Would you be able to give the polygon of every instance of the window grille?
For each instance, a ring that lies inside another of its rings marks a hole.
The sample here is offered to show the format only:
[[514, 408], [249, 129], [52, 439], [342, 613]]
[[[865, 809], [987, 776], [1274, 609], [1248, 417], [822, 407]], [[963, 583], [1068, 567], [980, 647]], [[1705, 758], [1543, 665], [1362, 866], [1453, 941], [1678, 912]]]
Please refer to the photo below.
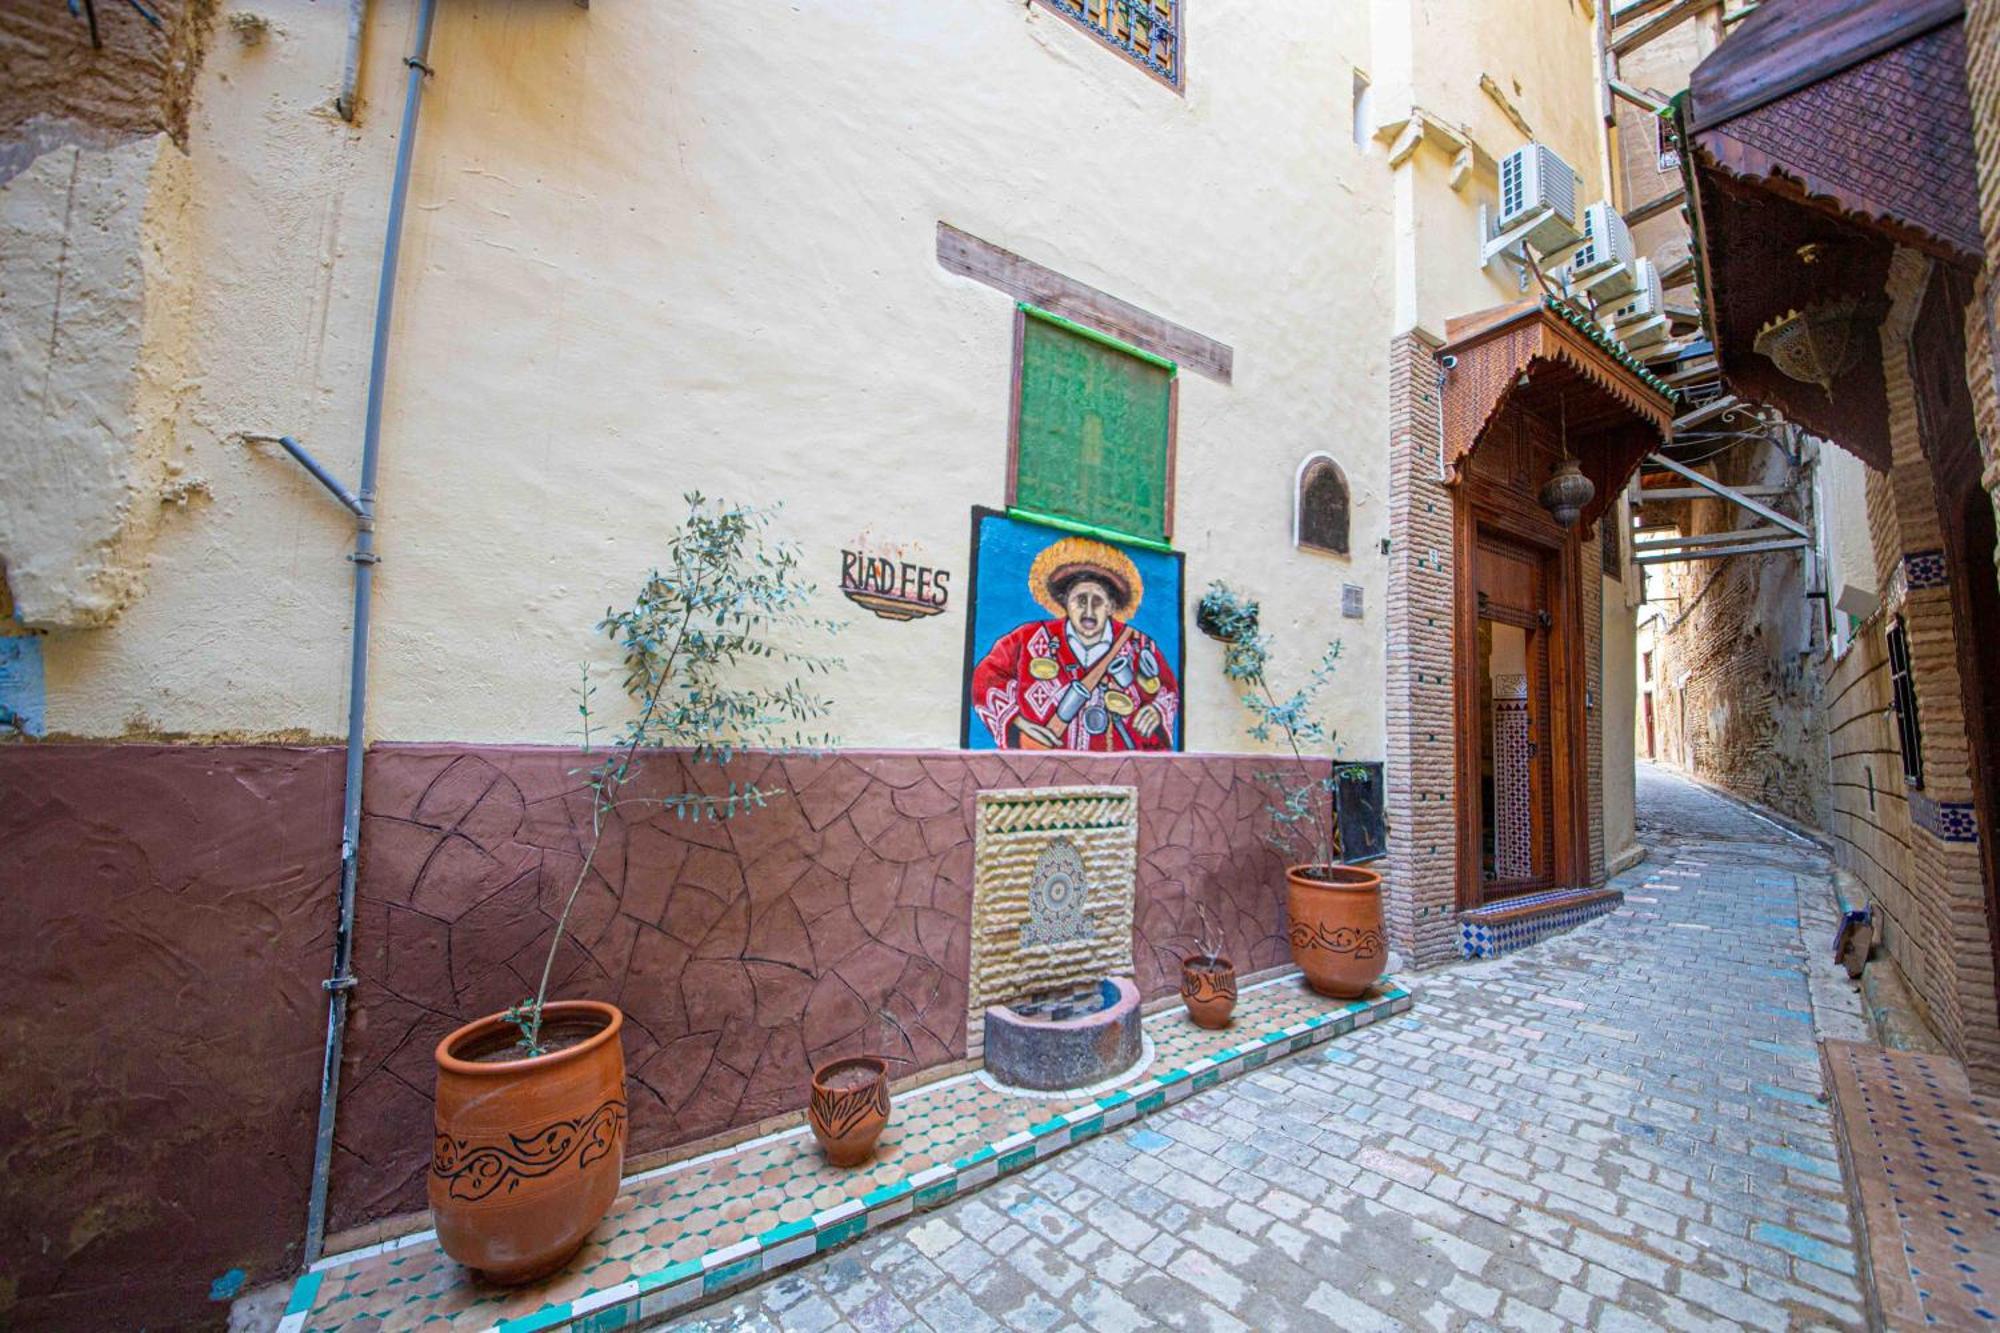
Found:
[[1180, 11], [1182, 0], [1038, 0], [1042, 4], [1072, 21], [1175, 90], [1182, 86], [1182, 66], [1180, 56]]
[[1605, 576], [1619, 579], [1622, 575], [1622, 552], [1618, 518], [1620, 512], [1614, 507], [1600, 519], [1601, 559], [1601, 569]]
[[1901, 616], [1896, 616], [1888, 628], [1886, 637], [1889, 657], [1893, 704], [1896, 717], [1906, 785], [1917, 788], [1923, 787], [1922, 747], [1916, 696], [1910, 664], [1906, 627]]
[[1023, 304], [1020, 313], [1010, 507], [1025, 517], [1084, 525], [1122, 539], [1163, 546], [1171, 536], [1171, 479], [1176, 367], [1173, 363], [1091, 329]]

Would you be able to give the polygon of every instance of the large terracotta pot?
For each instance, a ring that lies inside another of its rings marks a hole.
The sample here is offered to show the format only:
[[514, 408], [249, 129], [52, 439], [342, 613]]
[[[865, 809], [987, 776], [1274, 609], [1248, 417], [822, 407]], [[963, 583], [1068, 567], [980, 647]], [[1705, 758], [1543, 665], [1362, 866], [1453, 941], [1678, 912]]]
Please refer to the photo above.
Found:
[[1388, 953], [1383, 930], [1380, 874], [1362, 867], [1334, 865], [1290, 868], [1287, 873], [1290, 940], [1293, 956], [1313, 990], [1341, 999], [1359, 998], [1382, 974]]
[[886, 1064], [875, 1057], [851, 1057], [831, 1061], [814, 1069], [807, 1120], [829, 1163], [841, 1167], [857, 1166], [870, 1158], [890, 1115], [890, 1100]]
[[581, 1040], [532, 1059], [491, 1059], [514, 1044], [519, 1031], [497, 1014], [465, 1025], [439, 1042], [434, 1151], [427, 1193], [441, 1246], [454, 1259], [500, 1284], [522, 1284], [557, 1270], [574, 1254], [614, 1201], [619, 1189], [627, 1127], [621, 1011], [608, 1003], [563, 1000], [545, 1006], [544, 1043]]
[[1197, 1026], [1210, 1029], [1221, 1029], [1228, 1025], [1237, 1000], [1237, 980], [1233, 966], [1228, 959], [1196, 955], [1183, 960], [1181, 994], [1190, 1017]]

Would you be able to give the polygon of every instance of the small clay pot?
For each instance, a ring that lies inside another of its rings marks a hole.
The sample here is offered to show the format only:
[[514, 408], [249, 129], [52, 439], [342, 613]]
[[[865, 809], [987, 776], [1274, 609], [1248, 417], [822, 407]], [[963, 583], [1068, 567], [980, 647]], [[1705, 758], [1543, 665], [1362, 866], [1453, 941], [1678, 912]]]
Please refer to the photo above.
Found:
[[1381, 903], [1381, 877], [1377, 872], [1357, 866], [1331, 865], [1288, 869], [1289, 940], [1294, 958], [1313, 990], [1340, 999], [1358, 999], [1381, 977], [1387, 958]]
[[548, 1002], [542, 1029], [545, 1044], [567, 1043], [539, 1057], [501, 1058], [519, 1034], [501, 1015], [488, 1016], [447, 1034], [434, 1051], [438, 1073], [433, 1160], [428, 1180], [428, 1196], [441, 1247], [454, 1259], [500, 1284], [528, 1283], [559, 1269], [579, 1248], [618, 1196], [627, 1124], [620, 1009], [597, 1001]]
[[1183, 960], [1180, 992], [1190, 1017], [1197, 1026], [1209, 1029], [1220, 1029], [1228, 1026], [1237, 998], [1236, 972], [1228, 959], [1218, 957], [1194, 956]]
[[846, 1057], [818, 1066], [813, 1073], [807, 1120], [829, 1163], [841, 1167], [857, 1166], [869, 1160], [891, 1113], [886, 1063], [875, 1057]]

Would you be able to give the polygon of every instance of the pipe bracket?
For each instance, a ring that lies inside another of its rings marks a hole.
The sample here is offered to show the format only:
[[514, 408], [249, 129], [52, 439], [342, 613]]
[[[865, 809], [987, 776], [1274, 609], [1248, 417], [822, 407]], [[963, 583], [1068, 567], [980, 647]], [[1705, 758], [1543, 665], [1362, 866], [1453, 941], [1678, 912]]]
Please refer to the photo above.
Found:
[[357, 983], [357, 978], [350, 973], [345, 976], [330, 978], [321, 983], [323, 988], [331, 993], [353, 989]]

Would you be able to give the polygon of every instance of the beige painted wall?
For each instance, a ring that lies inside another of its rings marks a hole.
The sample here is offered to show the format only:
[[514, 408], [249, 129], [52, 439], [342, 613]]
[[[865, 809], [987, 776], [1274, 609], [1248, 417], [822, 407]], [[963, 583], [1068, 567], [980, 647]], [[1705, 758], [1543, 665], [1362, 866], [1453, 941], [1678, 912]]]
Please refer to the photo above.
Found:
[[[1229, 578], [1263, 600], [1283, 671], [1303, 671], [1329, 636], [1347, 648], [1328, 712], [1352, 755], [1382, 753], [1388, 347], [1404, 289], [1428, 324], [1519, 296], [1511, 274], [1474, 268], [1477, 203], [1492, 196], [1491, 172], [1453, 194], [1445, 155], [1429, 147], [1392, 175], [1381, 144], [1353, 145], [1348, 69], [1382, 66], [1372, 36], [1384, 7], [1311, 6], [1280, 16], [1247, 0], [1190, 3], [1186, 95], [1163, 88], [1054, 14], [1002, 0], [763, 9], [715, 0], [660, 7], [456, 0], [440, 8], [410, 204], [384, 436], [370, 734], [385, 739], [562, 740], [578, 662], [593, 660], [616, 691], [594, 620], [636, 587], [691, 486], [736, 500], [782, 501], [831, 611], [851, 616], [832, 727], [849, 745], [951, 746], [959, 731], [969, 508], [1003, 502], [1012, 300], [936, 266], [933, 228], [942, 219], [1234, 346], [1234, 385], [1182, 373], [1176, 546], [1186, 552], [1189, 602], [1211, 578]], [[369, 322], [411, 3], [372, 4], [358, 130], [327, 115], [343, 34], [331, 7], [264, 3], [275, 30], [255, 48], [221, 41], [201, 71], [191, 136], [190, 232], [202, 273], [180, 437], [213, 499], [155, 542], [147, 592], [113, 628], [48, 638], [49, 729], [59, 734], [339, 734], [343, 707], [349, 524], [288, 461], [236, 432], [291, 430], [345, 477], [356, 473]], [[1532, 0], [1531, 15], [1468, 3], [1413, 7], [1422, 95], [1510, 149], [1519, 137], [1477, 86], [1484, 67], [1594, 176], [1589, 20], [1566, 0]], [[953, 571], [951, 611], [895, 625], [861, 614], [834, 593], [840, 548], [865, 535]], [[1304, 555], [1290, 546], [1290, 487], [1300, 458], [1320, 450], [1339, 459], [1354, 495], [1351, 557]], [[1196, 750], [1248, 747], [1215, 647], [1189, 629], [1187, 743]], [[1365, 618], [1339, 617], [1341, 584], [1364, 588]]]

